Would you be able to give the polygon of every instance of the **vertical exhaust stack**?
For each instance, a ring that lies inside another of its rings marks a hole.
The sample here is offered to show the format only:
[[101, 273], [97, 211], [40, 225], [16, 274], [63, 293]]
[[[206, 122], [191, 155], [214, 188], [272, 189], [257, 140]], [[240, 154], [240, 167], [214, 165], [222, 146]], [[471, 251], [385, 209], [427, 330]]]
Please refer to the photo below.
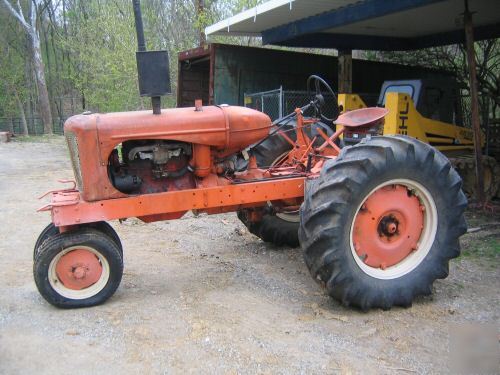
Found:
[[140, 5], [140, 0], [133, 0], [133, 6], [135, 22], [135, 26], [137, 35], [138, 51], [141, 52], [145, 52], [146, 50], [146, 46], [145, 42], [143, 24], [142, 19], [142, 15]]
[[156, 115], [161, 114], [161, 96], [171, 94], [171, 92], [168, 51], [147, 51], [144, 33], [140, 4], [140, 0], [133, 0], [133, 6], [138, 45], [138, 50], [136, 53], [136, 57], [138, 73], [138, 79], [140, 96], [145, 97], [151, 97], [153, 112]]

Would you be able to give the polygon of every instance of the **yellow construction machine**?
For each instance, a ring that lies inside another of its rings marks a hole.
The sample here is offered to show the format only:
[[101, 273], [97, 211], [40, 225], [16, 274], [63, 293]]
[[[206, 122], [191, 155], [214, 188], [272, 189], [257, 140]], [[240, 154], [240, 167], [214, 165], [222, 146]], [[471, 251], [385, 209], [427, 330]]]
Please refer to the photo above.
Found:
[[[344, 132], [344, 141], [346, 145], [357, 143], [363, 138], [370, 134], [394, 135], [399, 134], [411, 136], [435, 147], [447, 156], [463, 180], [463, 189], [469, 196], [474, 196], [476, 188], [475, 175], [475, 160], [473, 156], [473, 130], [463, 126], [464, 122], [461, 98], [458, 94], [458, 88], [451, 80], [421, 80], [386, 81], [382, 86], [377, 105], [383, 106], [389, 111], [385, 118], [384, 124]], [[484, 174], [485, 197], [490, 200], [500, 194], [500, 166], [493, 157], [484, 155], [482, 159]], [[362, 98], [356, 94], [338, 94], [338, 104], [341, 112], [367, 107]], [[481, 140], [484, 147], [484, 136]]]

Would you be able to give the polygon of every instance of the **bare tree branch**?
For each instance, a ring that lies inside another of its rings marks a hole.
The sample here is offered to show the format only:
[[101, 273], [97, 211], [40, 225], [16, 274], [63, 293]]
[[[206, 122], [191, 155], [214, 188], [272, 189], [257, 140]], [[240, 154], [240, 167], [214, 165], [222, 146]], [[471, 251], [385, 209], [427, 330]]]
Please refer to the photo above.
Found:
[[32, 0], [31, 12], [30, 16], [31, 20], [31, 24], [34, 29], [36, 28], [36, 20], [38, 8], [38, 5], [36, 1], [34, 0]]
[[26, 30], [29, 33], [31, 33], [31, 27], [26, 21], [23, 14], [22, 9], [18, 0], [17, 5], [19, 9], [19, 12], [15, 10], [13, 6], [11, 5], [9, 1], [5, 0], [2, 0], [5, 5], [10, 13], [17, 19]]

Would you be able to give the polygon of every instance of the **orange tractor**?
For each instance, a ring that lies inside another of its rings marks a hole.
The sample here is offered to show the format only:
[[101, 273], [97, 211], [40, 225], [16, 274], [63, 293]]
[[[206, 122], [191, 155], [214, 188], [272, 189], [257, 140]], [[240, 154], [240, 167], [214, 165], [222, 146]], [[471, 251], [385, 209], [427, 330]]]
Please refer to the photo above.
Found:
[[[146, 111], [100, 114], [85, 114], [71, 117], [64, 126], [75, 177], [70, 187], [48, 193], [52, 201], [40, 209], [51, 213], [52, 221], [39, 236], [34, 251], [34, 278], [41, 295], [53, 305], [66, 308], [92, 306], [106, 301], [120, 285], [123, 269], [123, 250], [119, 237], [106, 221], [136, 217], [145, 222], [178, 219], [189, 211], [211, 214], [235, 211], [251, 232], [267, 242], [302, 247], [305, 261], [313, 277], [331, 296], [345, 304], [367, 309], [374, 307], [409, 306], [417, 295], [430, 294], [433, 281], [448, 276], [448, 261], [459, 255], [459, 237], [467, 230], [463, 214], [467, 201], [461, 189], [461, 181], [446, 157], [428, 145], [405, 136], [368, 137], [356, 145], [340, 148], [339, 136], [347, 129], [370, 127], [383, 120], [386, 110], [382, 108], [367, 108], [348, 112], [333, 121], [321, 113], [325, 90], [335, 97], [332, 89], [319, 77], [311, 76], [306, 84], [311, 89], [311, 102], [273, 123], [266, 114], [246, 108], [230, 106], [203, 106], [198, 101], [194, 107], [160, 110], [159, 96], [169, 91], [166, 53], [145, 52], [138, 3], [134, 1], [139, 44], [138, 61], [140, 92], [152, 97], [153, 113]], [[303, 112], [313, 109], [316, 115], [304, 119]]]

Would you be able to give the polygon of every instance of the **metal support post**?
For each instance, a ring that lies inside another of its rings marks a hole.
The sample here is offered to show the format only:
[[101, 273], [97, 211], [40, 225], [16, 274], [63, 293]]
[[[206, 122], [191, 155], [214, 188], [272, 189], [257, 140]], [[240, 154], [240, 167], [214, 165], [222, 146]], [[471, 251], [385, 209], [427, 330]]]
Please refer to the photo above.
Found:
[[339, 50], [338, 57], [338, 93], [344, 93], [348, 94], [352, 93], [352, 50]]
[[479, 111], [478, 88], [477, 84], [475, 55], [472, 16], [472, 14], [469, 10], [467, 0], [465, 0], [465, 4], [464, 21], [468, 66], [470, 85], [471, 101], [472, 123], [474, 138], [476, 173], [477, 194], [478, 204], [485, 204], [484, 186], [481, 143], [481, 135]]

